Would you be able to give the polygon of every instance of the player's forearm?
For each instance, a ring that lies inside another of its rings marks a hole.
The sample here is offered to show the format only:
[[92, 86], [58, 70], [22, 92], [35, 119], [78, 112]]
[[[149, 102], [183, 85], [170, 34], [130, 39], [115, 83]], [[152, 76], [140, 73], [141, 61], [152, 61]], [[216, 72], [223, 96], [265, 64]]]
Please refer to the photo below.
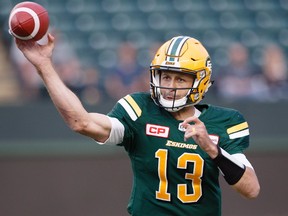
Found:
[[69, 89], [66, 86], [60, 78], [56, 71], [54, 69], [51, 63], [47, 62], [47, 64], [43, 64], [38, 69], [40, 75], [45, 85], [54, 104], [61, 115], [69, 127], [75, 131], [82, 130], [78, 128], [83, 128], [87, 122], [89, 117], [87, 112], [82, 105], [82, 104], [76, 95]]
[[217, 157], [213, 159], [213, 160], [220, 170], [225, 179], [228, 184], [232, 185], [234, 189], [235, 189], [240, 193], [247, 198], [255, 198], [258, 196], [260, 189], [259, 183], [256, 174], [249, 164], [251, 164], [246, 161], [246, 165], [235, 157], [236, 156], [231, 155], [228, 153], [223, 149], [217, 145], [218, 149], [218, 153]]
[[233, 187], [236, 190], [245, 197], [251, 199], [256, 198], [259, 194], [260, 190], [260, 186], [255, 172], [252, 168], [248, 167], [247, 166], [245, 172], [242, 177]]

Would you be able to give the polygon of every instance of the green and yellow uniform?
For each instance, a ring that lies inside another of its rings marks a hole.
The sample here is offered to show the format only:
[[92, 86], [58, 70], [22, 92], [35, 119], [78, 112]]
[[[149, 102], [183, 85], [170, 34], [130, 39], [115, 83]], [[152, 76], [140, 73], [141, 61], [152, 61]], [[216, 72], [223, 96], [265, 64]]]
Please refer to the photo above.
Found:
[[[140, 216], [154, 215], [161, 216], [221, 216], [221, 193], [218, 180], [219, 175], [219, 171], [217, 167], [208, 155], [191, 139], [184, 141], [184, 132], [180, 125], [181, 121], [176, 120], [169, 112], [155, 105], [149, 93], [134, 93], [123, 98], [119, 101], [108, 115], [116, 118], [124, 125], [125, 130], [123, 142], [118, 144], [124, 146], [129, 155], [131, 162], [134, 175], [133, 184], [133, 189], [128, 207], [128, 211], [131, 215]], [[205, 125], [209, 135], [214, 143], [219, 145], [230, 154], [241, 153], [249, 146], [249, 132], [248, 125], [242, 115], [236, 110], [202, 104], [194, 106], [202, 112], [199, 118]]]

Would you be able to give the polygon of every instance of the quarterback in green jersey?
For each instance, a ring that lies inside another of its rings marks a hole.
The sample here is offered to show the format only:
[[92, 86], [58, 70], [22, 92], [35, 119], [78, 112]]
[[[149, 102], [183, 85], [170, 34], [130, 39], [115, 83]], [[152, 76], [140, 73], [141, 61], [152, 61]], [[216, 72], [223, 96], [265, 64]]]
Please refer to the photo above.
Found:
[[224, 176], [225, 180], [239, 193], [248, 198], [257, 198], [260, 188], [256, 174], [251, 164], [245, 156], [244, 151], [249, 145], [249, 129], [248, 124], [242, 115], [236, 110], [199, 103], [211, 85], [212, 66], [208, 52], [198, 40], [185, 36], [175, 37], [163, 44], [157, 52], [150, 66], [151, 84], [150, 93], [135, 93], [125, 96], [117, 102], [115, 106], [108, 115], [96, 113], [88, 113], [74, 93], [65, 86], [54, 69], [51, 60], [54, 43], [54, 37], [49, 33], [47, 45], [39, 46], [36, 42], [16, 40], [17, 46], [35, 67], [43, 80], [56, 107], [68, 125], [75, 131], [92, 138], [100, 144], [107, 145], [118, 145], [124, 147], [130, 158], [134, 175], [133, 188], [128, 208], [130, 214], [136, 216], [146, 216], [151, 215], [164, 216], [221, 216], [221, 192], [218, 179], [220, 173]]

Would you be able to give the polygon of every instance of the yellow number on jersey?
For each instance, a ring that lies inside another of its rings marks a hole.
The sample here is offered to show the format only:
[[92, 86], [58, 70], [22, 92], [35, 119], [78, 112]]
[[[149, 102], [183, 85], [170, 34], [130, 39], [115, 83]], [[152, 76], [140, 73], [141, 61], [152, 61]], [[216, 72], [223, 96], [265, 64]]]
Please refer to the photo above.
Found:
[[[191, 185], [181, 184], [177, 184], [177, 195], [178, 199], [185, 203], [192, 203], [198, 201], [202, 195], [202, 189], [201, 182], [202, 182], [201, 178], [203, 174], [204, 161], [200, 155], [191, 153], [184, 153], [178, 158], [177, 169], [187, 169], [187, 165], [189, 162], [194, 164], [194, 168], [192, 173], [186, 173], [185, 179], [191, 180]], [[156, 192], [156, 198], [165, 201], [171, 201], [171, 195], [168, 191], [167, 165], [168, 155], [168, 149], [160, 149], [155, 153], [155, 157], [158, 158], [158, 176], [160, 181], [159, 184], [159, 188]], [[187, 194], [187, 186], [191, 186], [193, 190], [193, 194]]]

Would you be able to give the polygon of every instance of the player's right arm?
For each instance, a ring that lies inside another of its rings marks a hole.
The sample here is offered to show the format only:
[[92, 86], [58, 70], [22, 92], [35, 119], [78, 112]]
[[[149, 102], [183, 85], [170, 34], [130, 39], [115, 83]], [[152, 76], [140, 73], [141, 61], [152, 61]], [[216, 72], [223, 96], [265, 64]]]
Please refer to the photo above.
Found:
[[22, 51], [25, 57], [34, 65], [43, 81], [55, 106], [69, 127], [74, 131], [90, 137], [100, 142], [103, 142], [107, 140], [110, 134], [111, 128], [111, 122], [106, 115], [101, 114], [97, 113], [89, 113], [86, 111], [78, 97], [65, 85], [54, 68], [51, 59], [54, 46], [54, 37], [49, 34], [48, 37], [48, 41], [47, 45], [39, 45], [38, 43], [31, 41], [23, 41], [16, 39], [16, 43], [18, 48]]

